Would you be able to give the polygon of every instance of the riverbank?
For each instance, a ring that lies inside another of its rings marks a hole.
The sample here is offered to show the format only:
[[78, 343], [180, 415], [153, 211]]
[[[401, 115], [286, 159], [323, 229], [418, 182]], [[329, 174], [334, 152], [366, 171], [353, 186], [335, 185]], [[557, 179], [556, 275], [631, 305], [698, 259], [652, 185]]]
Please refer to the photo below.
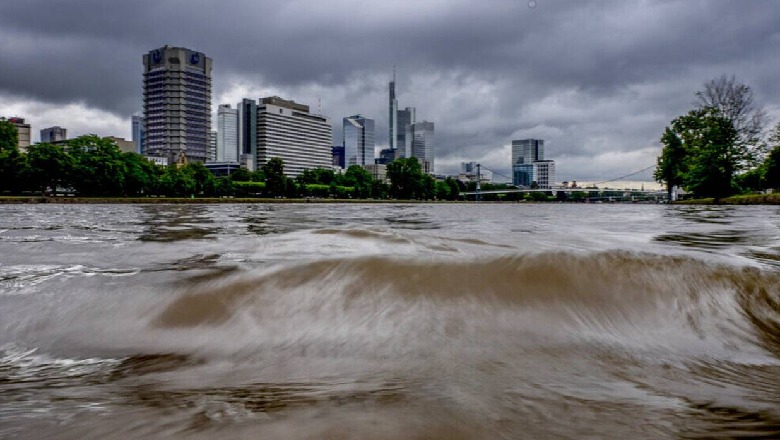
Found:
[[709, 204], [732, 205], [776, 205], [780, 204], [780, 193], [774, 194], [754, 194], [733, 196], [721, 199], [716, 202], [714, 198], [709, 198], [685, 200], [674, 202], [677, 204]]
[[358, 199], [333, 199], [311, 198], [304, 199], [270, 198], [192, 198], [170, 197], [63, 197], [1, 196], [0, 204], [130, 204], [213, 204], [218, 203], [237, 204], [260, 203], [386, 203], [421, 203], [424, 201], [414, 200]]

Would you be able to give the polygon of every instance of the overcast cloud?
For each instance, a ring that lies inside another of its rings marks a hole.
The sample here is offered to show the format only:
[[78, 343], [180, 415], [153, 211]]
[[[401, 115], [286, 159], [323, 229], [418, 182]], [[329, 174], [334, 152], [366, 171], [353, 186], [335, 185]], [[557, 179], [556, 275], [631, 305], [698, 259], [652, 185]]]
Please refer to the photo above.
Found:
[[[461, 161], [479, 161], [499, 173], [509, 174], [510, 139], [533, 137], [545, 139], [547, 158], [557, 161], [558, 180], [603, 180], [651, 166], [660, 149], [658, 139], [667, 122], [690, 109], [696, 91], [706, 80], [729, 74], [750, 85], [775, 122], [780, 118], [780, 3], [774, 0], [634, 0], [537, 0], [533, 9], [527, 0], [324, 1], [318, 0], [146, 0], [124, 1], [92, 0], [4, 0], [0, 12], [0, 115], [25, 117], [32, 124], [35, 138], [39, 129], [54, 125], [67, 127], [70, 135], [89, 133], [130, 137], [130, 115], [142, 113], [142, 54], [166, 44], [200, 50], [214, 59], [213, 105], [274, 94], [318, 108], [318, 101], [334, 126], [334, 144], [340, 143], [342, 117], [358, 113], [376, 119], [377, 147], [387, 146], [387, 84], [396, 65], [399, 107], [416, 106], [418, 119], [436, 122], [436, 169], [442, 173], [456, 172]], [[636, 177], [649, 180], [650, 171]]]

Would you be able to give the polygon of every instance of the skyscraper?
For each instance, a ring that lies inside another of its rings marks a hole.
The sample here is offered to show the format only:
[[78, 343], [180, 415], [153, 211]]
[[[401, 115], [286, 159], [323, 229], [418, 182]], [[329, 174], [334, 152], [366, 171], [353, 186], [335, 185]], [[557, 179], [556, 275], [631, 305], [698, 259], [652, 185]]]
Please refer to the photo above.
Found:
[[40, 130], [40, 143], [49, 143], [63, 141], [67, 139], [67, 129], [57, 126], [46, 128]]
[[330, 168], [332, 163], [332, 129], [330, 121], [327, 117], [310, 113], [308, 106], [274, 96], [261, 99], [257, 111], [257, 157], [256, 164], [259, 170], [272, 158], [281, 158], [284, 162], [284, 173], [289, 177], [296, 177], [305, 169]]
[[144, 130], [145, 134], [144, 151], [146, 155], [167, 157], [170, 163], [186, 160], [193, 161], [206, 161], [211, 127], [211, 80], [212, 60], [202, 53], [179, 47], [165, 46], [151, 51], [143, 56], [144, 72]]
[[521, 164], [530, 164], [537, 160], [544, 160], [544, 140], [534, 139], [525, 139], [521, 140], [512, 140], [512, 165]]
[[140, 116], [132, 116], [131, 128], [132, 130], [132, 140], [135, 145], [137, 153], [142, 154], [144, 153], [143, 141], [144, 135], [144, 118]]
[[398, 148], [397, 139], [397, 135], [398, 123], [397, 118], [398, 102], [395, 93], [395, 69], [394, 67], [393, 75], [393, 79], [389, 84], [389, 148], [394, 150]]
[[434, 142], [434, 122], [422, 121], [409, 125], [409, 129], [406, 135], [407, 151], [411, 151], [411, 157], [417, 158], [421, 165], [423, 172], [433, 174], [434, 170], [435, 147]]
[[352, 165], [362, 165], [374, 164], [374, 128], [375, 124], [373, 119], [366, 118], [358, 114], [353, 116], [343, 118], [343, 142], [345, 158], [345, 169]]
[[238, 142], [239, 154], [243, 157], [247, 157], [248, 161], [248, 167], [251, 171], [256, 169], [255, 163], [257, 152], [257, 101], [250, 99], [244, 99], [238, 105], [239, 116], [238, 127]]
[[410, 130], [410, 125], [416, 123], [416, 109], [413, 107], [407, 107], [403, 110], [397, 110], [397, 119], [396, 144], [400, 150], [398, 157], [411, 157], [411, 151], [407, 151], [406, 147], [407, 145], [406, 139], [408, 130]]
[[238, 162], [239, 158], [238, 128], [239, 120], [239, 113], [238, 109], [232, 109], [229, 104], [224, 104], [218, 106], [217, 119], [217, 162]]

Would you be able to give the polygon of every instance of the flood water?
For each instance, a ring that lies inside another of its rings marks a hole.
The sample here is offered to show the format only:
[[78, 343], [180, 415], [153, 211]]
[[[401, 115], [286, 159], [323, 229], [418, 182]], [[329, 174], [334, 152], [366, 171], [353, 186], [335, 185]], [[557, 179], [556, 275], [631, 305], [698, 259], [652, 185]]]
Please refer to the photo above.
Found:
[[780, 208], [641, 205], [474, 204], [424, 205], [257, 204], [245, 205], [0, 205], [0, 438], [40, 439], [225, 438], [280, 439], [780, 439]]

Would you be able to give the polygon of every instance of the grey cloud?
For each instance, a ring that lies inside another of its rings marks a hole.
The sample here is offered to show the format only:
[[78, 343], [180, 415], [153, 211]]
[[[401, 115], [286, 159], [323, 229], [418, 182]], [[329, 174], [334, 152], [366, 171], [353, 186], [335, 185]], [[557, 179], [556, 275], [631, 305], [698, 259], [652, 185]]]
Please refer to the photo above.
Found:
[[323, 108], [334, 121], [334, 138], [339, 139], [341, 117], [360, 112], [377, 120], [377, 142], [386, 143], [386, 85], [393, 65], [398, 65], [399, 104], [418, 107], [418, 117], [437, 122], [437, 161], [449, 171], [460, 160], [491, 160], [509, 170], [492, 157], [515, 136], [532, 134], [546, 139], [550, 156], [595, 177], [602, 172], [592, 158], [607, 152], [631, 152], [655, 146], [664, 124], [690, 107], [694, 91], [707, 79], [731, 73], [754, 87], [758, 98], [769, 105], [780, 101], [777, 86], [780, 9], [772, 0], [691, 2], [686, 0], [656, 1], [538, 0], [536, 8], [528, 8], [526, 0], [442, 0], [369, 3], [353, 1], [224, 1], [184, 0], [112, 2], [101, 0], [26, 0], [4, 5], [0, 20], [0, 93], [55, 105], [77, 102], [126, 118], [141, 109], [141, 54], [164, 44], [182, 45], [203, 51], [214, 59], [214, 97], [230, 95], [234, 83], [244, 82], [316, 106], [315, 98], [323, 98]]

